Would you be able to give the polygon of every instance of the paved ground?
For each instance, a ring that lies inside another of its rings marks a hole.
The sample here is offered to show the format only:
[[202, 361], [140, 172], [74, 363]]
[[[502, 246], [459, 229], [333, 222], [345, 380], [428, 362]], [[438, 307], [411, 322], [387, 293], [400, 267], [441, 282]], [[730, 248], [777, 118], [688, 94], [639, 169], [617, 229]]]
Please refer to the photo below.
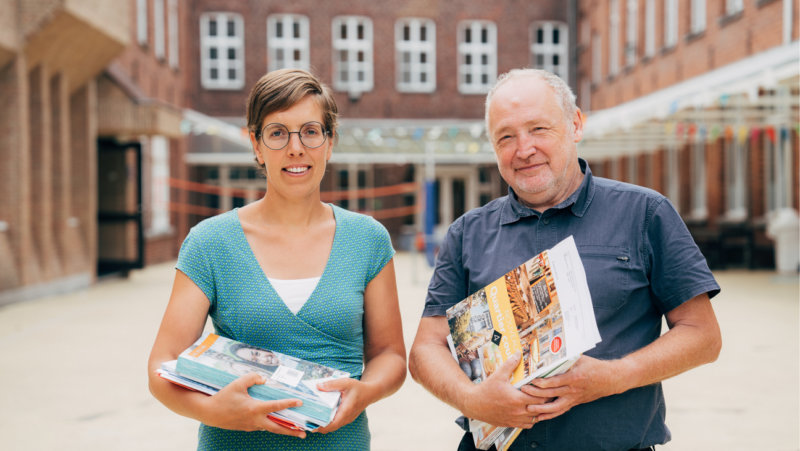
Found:
[[[196, 447], [196, 423], [171, 413], [148, 394], [145, 363], [170, 290], [173, 271], [171, 263], [136, 271], [127, 279], [104, 280], [88, 290], [0, 307], [0, 340], [3, 357], [0, 361], [0, 448], [10, 450], [187, 450]], [[763, 272], [717, 272], [723, 292], [714, 302], [725, 338], [719, 361], [665, 382], [669, 424], [675, 439], [661, 450], [800, 450], [799, 375], [798, 278]], [[369, 407], [374, 451], [453, 449], [460, 434], [452, 419], [458, 414], [426, 393], [409, 378], [398, 394]], [[406, 341], [410, 345], [421, 310], [430, 271], [420, 257], [401, 253], [397, 258], [398, 280]]]

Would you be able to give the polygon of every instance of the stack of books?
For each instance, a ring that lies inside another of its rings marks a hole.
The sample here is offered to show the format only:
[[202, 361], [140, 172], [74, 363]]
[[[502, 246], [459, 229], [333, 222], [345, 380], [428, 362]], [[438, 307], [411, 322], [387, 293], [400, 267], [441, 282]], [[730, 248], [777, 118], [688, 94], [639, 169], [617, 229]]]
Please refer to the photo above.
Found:
[[181, 353], [177, 360], [165, 362], [158, 371], [159, 376], [180, 386], [212, 395], [229, 383], [248, 373], [257, 373], [266, 379], [265, 383], [251, 386], [247, 392], [255, 399], [266, 401], [294, 398], [301, 400], [303, 405], [274, 412], [270, 417], [274, 421], [287, 427], [309, 431], [326, 425], [331, 422], [337, 410], [341, 395], [338, 391], [324, 392], [317, 389], [317, 385], [328, 380], [349, 377], [349, 373], [273, 351], [252, 346], [211, 333], [205, 333], [191, 346]]

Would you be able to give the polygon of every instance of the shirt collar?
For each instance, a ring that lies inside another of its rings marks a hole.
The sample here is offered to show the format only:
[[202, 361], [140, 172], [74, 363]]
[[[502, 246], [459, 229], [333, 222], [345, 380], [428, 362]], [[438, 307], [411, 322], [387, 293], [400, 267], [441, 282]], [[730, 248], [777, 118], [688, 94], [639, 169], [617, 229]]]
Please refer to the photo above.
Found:
[[[582, 217], [585, 213], [589, 205], [594, 194], [594, 185], [590, 168], [585, 160], [578, 158], [581, 171], [584, 175], [582, 182], [578, 189], [565, 200], [550, 209], [559, 210], [570, 208], [571, 213], [578, 217]], [[513, 189], [509, 186], [507, 199], [501, 213], [501, 224], [504, 225], [515, 222], [527, 217], [534, 216], [539, 217], [543, 213], [522, 205]]]

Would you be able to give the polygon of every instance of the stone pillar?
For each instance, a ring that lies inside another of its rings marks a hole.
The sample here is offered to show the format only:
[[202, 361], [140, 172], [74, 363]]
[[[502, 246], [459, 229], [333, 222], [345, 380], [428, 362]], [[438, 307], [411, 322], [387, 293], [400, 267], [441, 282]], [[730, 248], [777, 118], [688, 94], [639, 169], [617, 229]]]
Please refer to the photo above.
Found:
[[97, 186], [98, 182], [97, 168], [98, 160], [97, 137], [97, 98], [96, 81], [92, 80], [74, 92], [70, 97], [70, 130], [72, 149], [72, 178], [73, 182], [70, 187], [71, 202], [77, 219], [77, 237], [78, 245], [83, 251], [85, 268], [96, 277], [98, 232], [97, 228], [98, 202]]

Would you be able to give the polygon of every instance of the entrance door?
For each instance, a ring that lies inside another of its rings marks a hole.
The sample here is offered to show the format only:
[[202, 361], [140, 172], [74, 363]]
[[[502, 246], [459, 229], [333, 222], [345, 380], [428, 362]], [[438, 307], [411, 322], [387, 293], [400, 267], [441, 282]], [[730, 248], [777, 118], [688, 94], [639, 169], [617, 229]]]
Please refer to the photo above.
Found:
[[98, 140], [98, 275], [121, 272], [126, 273], [132, 269], [138, 269], [144, 267], [144, 240], [142, 210], [142, 159], [141, 144], [137, 142], [118, 143], [112, 140]]

